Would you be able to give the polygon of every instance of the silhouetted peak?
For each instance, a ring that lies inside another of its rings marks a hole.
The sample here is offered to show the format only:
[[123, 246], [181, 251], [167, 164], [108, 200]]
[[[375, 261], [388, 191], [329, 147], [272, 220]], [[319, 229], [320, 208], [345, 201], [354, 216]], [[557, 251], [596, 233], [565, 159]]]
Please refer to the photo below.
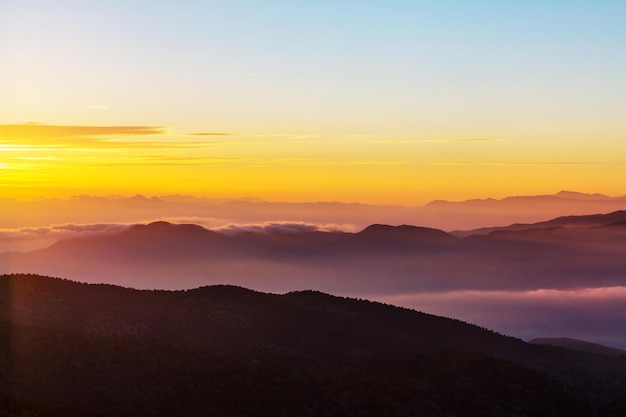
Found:
[[131, 197], [127, 197], [125, 200], [128, 202], [133, 203], [143, 203], [157, 202], [161, 202], [165, 201], [158, 197], [147, 197], [141, 194], [138, 194]]
[[501, 201], [491, 197], [490, 198], [478, 199], [471, 199], [460, 201], [451, 201], [439, 199], [432, 201], [428, 203], [423, 207], [430, 207], [432, 208], [450, 206], [455, 205], [470, 204], [474, 205], [475, 203], [480, 205], [484, 204], [488, 204], [499, 201]]
[[142, 245], [164, 243], [180, 242], [188, 251], [191, 247], [186, 244], [193, 245], [197, 243], [211, 241], [225, 238], [225, 236], [195, 224], [176, 224], [163, 221], [159, 221], [147, 224], [140, 224], [132, 226], [118, 236], [122, 239], [130, 239], [134, 240]]
[[473, 235], [485, 235], [500, 231], [521, 231], [533, 229], [575, 228], [602, 227], [606, 228], [615, 226], [619, 228], [621, 224], [626, 222], [626, 210], [619, 210], [610, 213], [604, 214], [574, 215], [558, 217], [547, 221], [532, 223], [515, 223], [507, 226], [495, 227], [488, 227], [465, 231], [455, 231], [451, 233], [458, 237], [465, 237]]
[[149, 223], [145, 226], [152, 228], [159, 228], [170, 227], [174, 226], [174, 224], [166, 221], [156, 221], [154, 222]]
[[438, 229], [408, 225], [404, 225], [396, 226], [380, 224], [374, 224], [367, 227], [357, 234], [364, 236], [383, 238], [414, 239], [428, 239], [455, 238], [451, 235]]
[[201, 226], [193, 224], [176, 224], [163, 221], [156, 221], [148, 224], [138, 224], [130, 227], [127, 231], [129, 233], [146, 233], [150, 234], [155, 233], [169, 233], [173, 232], [184, 233], [215, 233]]
[[575, 199], [606, 199], [610, 197], [602, 194], [596, 193], [592, 194], [588, 194], [574, 191], [563, 190], [554, 195], [560, 198]]
[[330, 301], [339, 299], [339, 297], [315, 290], [301, 290], [297, 291], [288, 292], [282, 296], [291, 299], [298, 299], [319, 300]]
[[242, 295], [257, 294], [261, 294], [260, 292], [237, 285], [220, 284], [218, 285], [210, 285], [188, 290], [185, 291], [189, 293], [200, 294], [225, 295]]

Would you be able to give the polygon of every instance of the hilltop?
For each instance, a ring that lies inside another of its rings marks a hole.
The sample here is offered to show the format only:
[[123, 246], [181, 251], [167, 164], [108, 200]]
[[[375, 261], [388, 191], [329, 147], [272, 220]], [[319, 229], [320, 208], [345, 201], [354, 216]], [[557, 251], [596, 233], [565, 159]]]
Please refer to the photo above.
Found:
[[532, 345], [470, 324], [370, 301], [337, 297], [315, 291], [298, 291], [281, 295], [262, 293], [235, 286], [212, 286], [183, 291], [142, 291], [107, 285], [86, 284], [32, 275], [1, 276], [0, 333], [2, 343], [0, 391], [5, 415], [16, 416], [25, 411], [41, 416], [182, 415], [232, 416], [299, 415], [417, 415], [606, 416], [626, 406], [620, 395], [626, 388], [626, 359]]

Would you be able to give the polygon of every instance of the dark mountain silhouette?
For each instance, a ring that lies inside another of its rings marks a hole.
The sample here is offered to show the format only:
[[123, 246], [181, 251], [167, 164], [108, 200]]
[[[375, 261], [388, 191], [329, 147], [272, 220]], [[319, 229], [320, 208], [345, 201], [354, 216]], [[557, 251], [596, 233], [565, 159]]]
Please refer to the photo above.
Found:
[[530, 344], [545, 345], [556, 346], [583, 352], [614, 356], [626, 356], [626, 351], [593, 343], [571, 338], [536, 338], [529, 341]]
[[563, 216], [548, 221], [535, 223], [518, 223], [507, 226], [495, 227], [489, 227], [465, 231], [457, 231], [451, 232], [454, 236], [463, 237], [479, 234], [487, 234], [498, 231], [513, 231], [537, 229], [543, 229], [559, 227], [565, 228], [582, 227], [588, 227], [605, 225], [613, 223], [626, 222], [626, 210], [621, 210], [606, 214], [583, 215], [577, 216]]
[[437, 229], [408, 225], [394, 226], [378, 224], [373, 224], [357, 234], [362, 237], [385, 240], [398, 240], [408, 242], [422, 242], [427, 244], [431, 244], [439, 242], [449, 242], [455, 240], [453, 236], [443, 231]]
[[49, 252], [56, 252], [71, 251], [75, 253], [91, 253], [97, 251], [107, 253], [116, 252], [121, 253], [125, 252], [129, 256], [135, 256], [142, 253], [160, 256], [169, 256], [174, 254], [176, 248], [185, 248], [179, 255], [191, 252], [200, 252], [208, 246], [217, 246], [222, 242], [226, 240], [225, 236], [193, 224], [176, 224], [161, 221], [148, 224], [134, 225], [117, 234], [111, 234], [104, 236], [90, 236], [61, 240], [50, 247]]
[[82, 416], [190, 416], [342, 415], [421, 416], [609, 416], [624, 413], [626, 402], [621, 396], [626, 388], [626, 359], [533, 345], [458, 321], [368, 301], [336, 297], [314, 291], [299, 291], [281, 295], [261, 293], [234, 286], [213, 286], [184, 291], [142, 291], [106, 285], [91, 285], [31, 275], [0, 276], [0, 411], [1, 415]]

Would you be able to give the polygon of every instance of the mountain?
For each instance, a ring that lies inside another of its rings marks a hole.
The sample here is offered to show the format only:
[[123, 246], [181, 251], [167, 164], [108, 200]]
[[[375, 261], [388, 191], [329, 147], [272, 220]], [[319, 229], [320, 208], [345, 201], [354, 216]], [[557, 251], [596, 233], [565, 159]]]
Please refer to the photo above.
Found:
[[51, 225], [107, 223], [126, 224], [161, 219], [168, 219], [173, 222], [203, 223], [214, 228], [230, 224], [262, 224], [268, 222], [304, 222], [323, 225], [331, 224], [361, 229], [373, 223], [398, 224], [413, 224], [450, 231], [455, 230], [468, 230], [484, 227], [501, 226], [514, 223], [531, 223], [565, 215], [581, 215], [622, 210], [626, 208], [626, 196], [610, 197], [597, 194], [586, 194], [568, 191], [562, 191], [553, 195], [524, 196], [453, 201], [437, 200], [422, 206], [408, 207], [352, 203], [329, 202], [290, 203], [270, 202], [248, 199], [219, 199], [197, 198], [188, 196], [134, 197], [106, 197], [80, 196], [65, 200], [57, 199], [45, 199], [26, 201], [0, 199], [0, 224], [5, 228], [45, 228]]
[[536, 229], [543, 229], [559, 227], [565, 228], [582, 227], [588, 227], [606, 225], [614, 223], [626, 222], [626, 210], [621, 210], [606, 214], [597, 214], [574, 216], [564, 216], [542, 222], [532, 223], [518, 223], [507, 226], [481, 228], [467, 231], [455, 231], [450, 234], [459, 237], [465, 237], [480, 234], [487, 234], [498, 231], [514, 231]]
[[589, 194], [573, 191], [562, 190], [556, 194], [557, 197], [570, 199], [585, 200], [608, 200], [612, 198], [612, 197], [597, 193]]
[[610, 221], [620, 217], [618, 213], [581, 219], [580, 224], [594, 224], [582, 227], [540, 227], [523, 230], [505, 230], [459, 238], [440, 230], [411, 226], [372, 225], [356, 233], [324, 231], [306, 227], [277, 227], [220, 233], [194, 225], [159, 222], [128, 227], [122, 231], [64, 239], [47, 248], [29, 252], [0, 254], [0, 273], [34, 273], [94, 283], [105, 283], [147, 289], [186, 289], [215, 284], [236, 285], [267, 292], [287, 292], [308, 288], [324, 292], [389, 302], [470, 321], [528, 340], [546, 334], [567, 334], [580, 339], [626, 348], [625, 317], [619, 314], [626, 299], [626, 259], [623, 255], [626, 230], [622, 221], [597, 226], [598, 220]]
[[351, 291], [356, 294], [365, 294], [375, 289], [389, 291], [439, 291], [449, 289], [485, 290], [555, 288], [565, 289], [578, 288], [592, 282], [597, 286], [626, 286], [626, 258], [620, 256], [626, 231], [621, 222], [596, 225], [624, 218], [625, 211], [609, 214], [557, 219], [519, 230], [515, 228], [498, 230], [485, 234], [480, 233], [461, 238], [436, 229], [411, 226], [372, 225], [357, 233], [312, 231], [296, 232], [242, 232], [228, 235], [211, 231], [196, 225], [160, 222], [132, 226], [121, 232], [61, 240], [50, 247], [31, 252], [0, 255], [0, 273], [27, 272], [144, 288], [180, 289], [219, 283], [240, 285], [266, 291], [287, 291], [307, 285], [322, 291]]
[[[409, 226], [371, 226], [359, 233], [329, 232], [242, 232], [234, 234], [217, 233], [195, 225], [156, 222], [146, 225], [135, 225], [121, 232], [60, 240], [50, 247], [26, 253], [0, 254], [0, 272], [32, 272], [98, 282], [130, 285], [128, 279], [132, 276], [133, 286], [148, 288], [161, 288], [178, 289], [213, 283], [229, 283], [255, 287], [259, 284], [282, 282], [279, 290], [299, 289], [306, 277], [316, 275], [320, 266], [328, 272], [319, 276], [323, 280], [332, 280], [346, 268], [368, 268], [371, 256], [378, 256], [381, 261], [390, 257], [411, 255], [417, 252], [425, 254], [448, 250], [459, 239], [439, 230]], [[172, 280], [172, 276], [182, 276], [182, 280]], [[336, 266], [337, 270], [325, 269], [330, 265]], [[286, 281], [300, 281], [291, 285]]]
[[494, 415], [517, 416], [619, 416], [626, 408], [622, 395], [626, 387], [626, 359], [531, 345], [466, 323], [373, 302], [332, 296], [314, 291], [298, 291], [281, 295], [262, 293], [238, 287], [220, 285], [183, 291], [142, 291], [107, 285], [92, 285], [32, 275], [0, 276], [0, 415], [71, 416], [183, 416], [288, 415], [475, 416]]
[[428, 244], [439, 241], [445, 242], [449, 242], [455, 239], [451, 235], [443, 231], [437, 229], [407, 225], [395, 226], [378, 224], [374, 224], [367, 227], [358, 233], [360, 236], [386, 240], [420, 241]]
[[565, 348], [588, 353], [616, 356], [626, 356], [626, 351], [588, 342], [570, 338], [536, 338], [529, 341], [530, 344], [547, 345]]
[[489, 198], [485, 199], [477, 199], [455, 202], [440, 200], [433, 201], [420, 208], [419, 213], [415, 218], [419, 220], [420, 224], [442, 228], [446, 230], [472, 230], [484, 227], [496, 227], [516, 223], [535, 223], [543, 220], [565, 215], [585, 215], [623, 210], [626, 206], [626, 196], [610, 197], [599, 194], [587, 194], [569, 191], [563, 191], [550, 195], [524, 196], [513, 196], [500, 199]]

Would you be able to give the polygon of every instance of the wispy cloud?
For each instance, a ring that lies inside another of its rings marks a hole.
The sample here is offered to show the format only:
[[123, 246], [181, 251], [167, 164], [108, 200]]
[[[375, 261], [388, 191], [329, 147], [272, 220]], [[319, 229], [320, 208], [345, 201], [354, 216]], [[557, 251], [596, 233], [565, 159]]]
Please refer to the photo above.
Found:
[[236, 135], [232, 133], [214, 132], [197, 132], [193, 133], [189, 133], [185, 135], [192, 136], [234, 136]]
[[215, 164], [238, 163], [252, 160], [252, 158], [224, 157], [205, 157], [177, 156], [161, 155], [156, 154], [152, 155], [130, 156], [117, 159], [99, 160], [95, 159], [90, 161], [88, 160], [83, 160], [83, 165], [98, 166], [150, 166], [191, 166]]
[[26, 240], [46, 238], [58, 239], [77, 236], [77, 235], [110, 233], [122, 231], [130, 225], [124, 224], [105, 224], [101, 223], [95, 224], [59, 224], [46, 227], [5, 228], [0, 230], [0, 241], [15, 240]]
[[69, 223], [64, 224], [57, 224], [44, 227], [0, 228], [0, 253], [15, 251], [30, 251], [43, 248], [49, 246], [55, 242], [62, 239], [118, 233], [128, 228], [131, 224], [117, 223], [77, 224]]
[[256, 165], [273, 165], [296, 166], [318, 167], [330, 166], [391, 166], [406, 165], [410, 162], [395, 160], [388, 161], [380, 160], [359, 160], [353, 161], [335, 160], [319, 157], [293, 157], [291, 158], [267, 159], [250, 160], [250, 163]]
[[[0, 125], [0, 146], [1, 150], [20, 151], [36, 151], [42, 148], [70, 150], [97, 149], [192, 149], [207, 146], [213, 142], [203, 141], [187, 141], [173, 140], [168, 134], [166, 127], [154, 126], [85, 126], [63, 125], [51, 125], [35, 123], [25, 123], [23, 124], [8, 124]], [[137, 138], [142, 137], [151, 138], [146, 140], [142, 139], [126, 140], [127, 137]]]
[[0, 137], [5, 139], [32, 138], [63, 138], [91, 136], [144, 135], [160, 135], [165, 133], [166, 128], [157, 126], [88, 126], [66, 125], [51, 125], [35, 123], [24, 123], [22, 124], [8, 124], [0, 125]]
[[402, 144], [425, 143], [451, 143], [486, 142], [492, 142], [497, 141], [500, 139], [492, 138], [453, 138], [451, 139], [389, 139], [372, 141], [372, 143], [377, 144]]
[[571, 161], [552, 161], [540, 162], [527, 161], [523, 162], [435, 162], [428, 165], [441, 166], [538, 166], [561, 165], [569, 165], [573, 166], [580, 165], [589, 165], [589, 162]]

